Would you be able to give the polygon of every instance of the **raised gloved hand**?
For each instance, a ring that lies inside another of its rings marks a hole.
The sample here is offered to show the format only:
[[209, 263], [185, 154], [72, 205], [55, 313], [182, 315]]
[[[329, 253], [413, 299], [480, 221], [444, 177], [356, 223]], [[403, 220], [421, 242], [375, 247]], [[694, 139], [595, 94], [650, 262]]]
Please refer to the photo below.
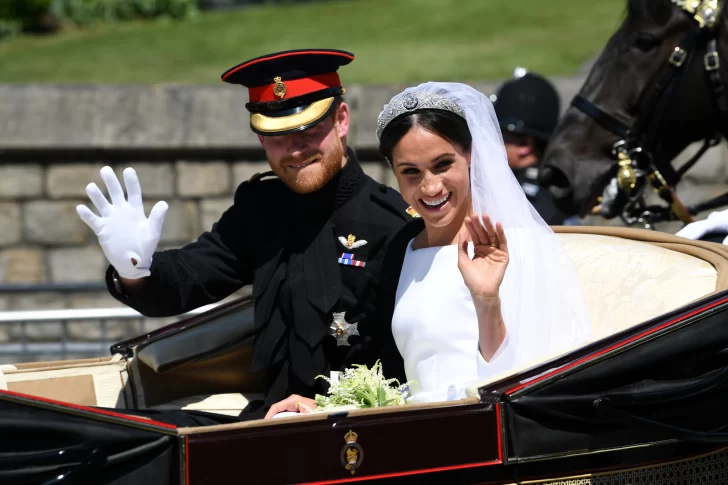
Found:
[[152, 209], [147, 220], [144, 211], [140, 184], [135, 169], [126, 168], [123, 173], [124, 181], [128, 196], [127, 201], [120, 183], [113, 170], [106, 166], [101, 169], [100, 173], [111, 199], [111, 205], [95, 183], [90, 183], [86, 188], [86, 192], [101, 216], [95, 215], [86, 205], [78, 205], [76, 209], [79, 216], [96, 233], [105, 256], [121, 277], [128, 279], [139, 279], [150, 275], [152, 257], [160, 238], [165, 215], [169, 206], [163, 201], [158, 202]]
[[[701, 221], [697, 221], [689, 224], [675, 234], [689, 239], [697, 240], [707, 234], [716, 232], [719, 233], [728, 233], [728, 210], [717, 211], [710, 214], [707, 219]], [[728, 244], [728, 236], [723, 240], [723, 244]]]

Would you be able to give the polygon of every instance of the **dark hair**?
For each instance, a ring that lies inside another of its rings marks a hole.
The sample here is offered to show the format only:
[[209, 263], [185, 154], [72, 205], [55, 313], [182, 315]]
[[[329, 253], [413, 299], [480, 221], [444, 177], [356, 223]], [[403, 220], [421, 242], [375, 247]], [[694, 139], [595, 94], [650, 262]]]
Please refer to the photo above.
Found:
[[381, 153], [391, 165], [393, 149], [405, 134], [414, 126], [419, 126], [448, 140], [452, 143], [458, 144], [464, 150], [469, 150], [472, 142], [472, 137], [465, 119], [449, 111], [429, 109], [407, 113], [396, 118], [390, 122], [381, 134], [379, 149]]

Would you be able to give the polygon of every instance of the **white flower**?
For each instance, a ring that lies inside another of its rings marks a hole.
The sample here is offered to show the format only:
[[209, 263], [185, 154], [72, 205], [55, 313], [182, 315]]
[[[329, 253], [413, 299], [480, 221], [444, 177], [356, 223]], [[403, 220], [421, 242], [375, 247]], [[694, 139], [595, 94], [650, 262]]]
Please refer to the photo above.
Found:
[[408, 396], [408, 387], [410, 382], [401, 385], [397, 379], [384, 379], [381, 363], [377, 361], [371, 370], [364, 365], [355, 365], [339, 374], [338, 381], [324, 376], [316, 376], [327, 381], [330, 385], [328, 396], [316, 395], [315, 400], [318, 411], [325, 411], [329, 408], [349, 405], [353, 405], [362, 408], [404, 405]]

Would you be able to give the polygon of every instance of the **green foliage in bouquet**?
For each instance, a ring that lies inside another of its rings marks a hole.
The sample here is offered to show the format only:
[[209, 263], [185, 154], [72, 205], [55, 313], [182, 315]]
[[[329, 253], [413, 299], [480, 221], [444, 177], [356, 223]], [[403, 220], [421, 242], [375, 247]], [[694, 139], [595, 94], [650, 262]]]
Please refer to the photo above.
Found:
[[384, 379], [381, 363], [377, 361], [371, 370], [364, 365], [355, 365], [341, 373], [337, 381], [324, 376], [316, 376], [327, 381], [330, 385], [328, 396], [316, 395], [315, 400], [318, 410], [325, 410], [333, 407], [354, 405], [360, 408], [365, 408], [404, 405], [407, 397], [407, 390], [411, 382], [400, 384], [397, 379]]

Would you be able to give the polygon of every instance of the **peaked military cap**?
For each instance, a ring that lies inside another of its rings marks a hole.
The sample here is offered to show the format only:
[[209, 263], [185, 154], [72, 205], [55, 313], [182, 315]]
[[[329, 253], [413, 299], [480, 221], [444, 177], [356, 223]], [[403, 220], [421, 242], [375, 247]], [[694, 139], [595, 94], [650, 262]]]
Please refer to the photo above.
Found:
[[493, 104], [495, 112], [502, 130], [509, 132], [530, 135], [547, 142], [556, 126], [560, 115], [560, 99], [558, 93], [550, 82], [544, 78], [534, 73], [527, 73], [517, 78], [507, 81], [496, 91], [496, 98]]
[[307, 49], [280, 52], [267, 55], [246, 61], [226, 71], [222, 76], [222, 80], [228, 83], [244, 85], [249, 91], [249, 102], [245, 105], [250, 113], [250, 126], [253, 131], [261, 135], [282, 135], [304, 130], [317, 124], [333, 112], [338, 98], [345, 93], [337, 71], [340, 66], [349, 64], [354, 58], [353, 54], [342, 50], [324, 49]]

